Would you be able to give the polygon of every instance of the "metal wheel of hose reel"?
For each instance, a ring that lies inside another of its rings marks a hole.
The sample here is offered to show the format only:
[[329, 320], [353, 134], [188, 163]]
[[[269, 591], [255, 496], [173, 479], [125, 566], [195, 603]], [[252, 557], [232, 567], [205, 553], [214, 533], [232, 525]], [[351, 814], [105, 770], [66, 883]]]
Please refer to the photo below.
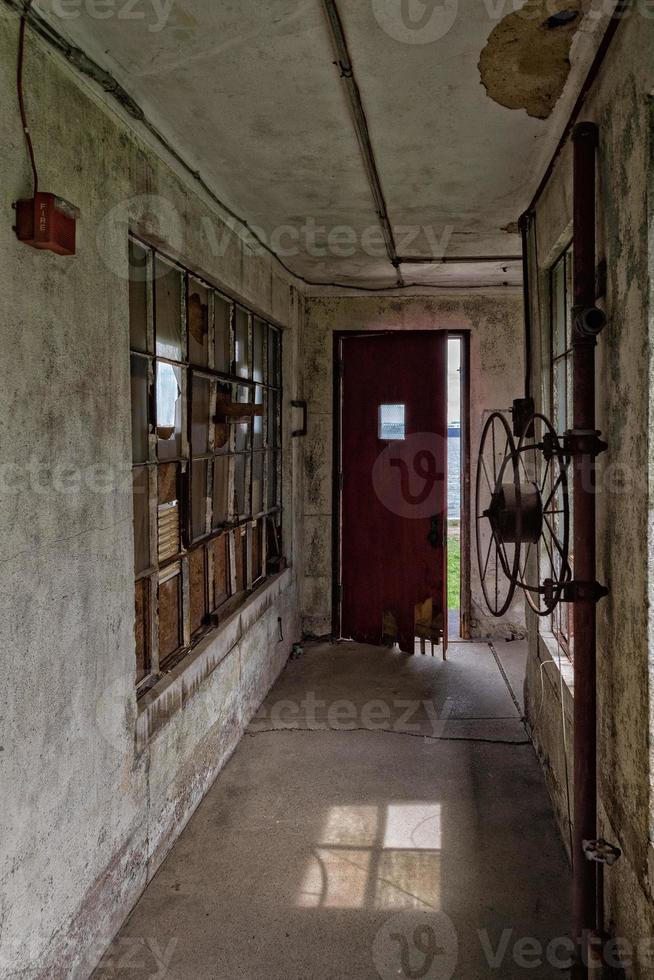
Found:
[[508, 421], [502, 413], [496, 412], [490, 415], [484, 427], [477, 464], [475, 521], [478, 559], [482, 589], [491, 614], [499, 618], [508, 610], [518, 586], [522, 589], [531, 608], [541, 617], [550, 614], [562, 599], [566, 584], [571, 578], [569, 559], [570, 522], [567, 472], [570, 459], [551, 422], [544, 415], [536, 414], [529, 419], [517, 445]]

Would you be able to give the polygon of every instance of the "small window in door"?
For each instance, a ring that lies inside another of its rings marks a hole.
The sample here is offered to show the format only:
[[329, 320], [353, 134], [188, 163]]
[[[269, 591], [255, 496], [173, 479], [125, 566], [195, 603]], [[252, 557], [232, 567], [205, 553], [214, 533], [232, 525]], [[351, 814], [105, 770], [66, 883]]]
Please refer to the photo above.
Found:
[[405, 440], [405, 404], [382, 404], [379, 409], [379, 439], [387, 441], [400, 440]]

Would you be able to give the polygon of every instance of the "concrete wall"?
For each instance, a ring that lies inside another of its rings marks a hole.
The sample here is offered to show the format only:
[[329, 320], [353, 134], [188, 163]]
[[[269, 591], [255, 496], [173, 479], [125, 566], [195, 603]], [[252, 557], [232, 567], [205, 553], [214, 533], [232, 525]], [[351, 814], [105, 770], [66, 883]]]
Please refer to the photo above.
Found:
[[[304, 475], [304, 534], [305, 572], [302, 585], [302, 621], [304, 632], [313, 635], [331, 634], [333, 406], [333, 333], [339, 331], [432, 329], [468, 332], [470, 340], [470, 412], [472, 457], [471, 485], [474, 489], [476, 474], [475, 459], [480, 440], [484, 411], [509, 407], [513, 398], [523, 395], [524, 376], [522, 295], [518, 290], [505, 289], [486, 292], [450, 293], [427, 296], [316, 297], [307, 299], [305, 325], [302, 337], [302, 395], [309, 404], [309, 433], [303, 445]], [[519, 598], [501, 622], [486, 614], [475, 559], [472, 563], [472, 588], [471, 631], [473, 636], [505, 636], [524, 631], [524, 612]]]
[[[652, 602], [654, 586], [652, 560], [652, 329], [654, 325], [652, 301], [654, 224], [652, 156], [652, 93], [654, 89], [654, 22], [635, 10], [621, 25], [580, 118], [595, 121], [600, 127], [599, 172], [598, 259], [606, 258], [608, 275], [605, 303], [609, 324], [598, 341], [597, 370], [597, 420], [611, 449], [598, 461], [598, 579], [611, 587], [611, 595], [598, 606], [599, 762], [601, 833], [623, 849], [624, 857], [606, 875], [606, 919], [613, 933], [635, 945], [654, 936], [652, 836]], [[568, 741], [572, 739], [571, 667], [564, 664], [563, 686], [553, 663], [541, 669], [541, 663], [556, 654], [550, 638], [536, 631], [548, 624], [531, 622], [527, 712], [564, 836], [568, 840], [561, 702], [562, 689]], [[570, 239], [572, 214], [572, 152], [568, 144], [536, 211], [543, 320], [547, 309], [547, 269]], [[627, 976], [652, 977], [654, 963], [640, 955], [627, 968]], [[537, 291], [534, 283], [534, 309], [537, 328], [533, 376], [539, 384], [542, 366], [538, 350]]]
[[[185, 263], [285, 325], [284, 350], [287, 396], [284, 407], [286, 552], [293, 560], [302, 526], [291, 519], [300, 479], [297, 442], [290, 449], [288, 403], [297, 369], [297, 344], [304, 300], [268, 258], [255, 256], [232, 234], [226, 234], [224, 255], [216, 251], [209, 228], [220, 238], [227, 232], [213, 208], [91, 91], [28, 34], [26, 80], [27, 101], [43, 190], [55, 191], [81, 208], [77, 257], [63, 258], [19, 245], [12, 231], [12, 201], [30, 194], [30, 176], [15, 96], [18, 18], [0, 6], [0, 114], [2, 118], [0, 209], [1, 385], [3, 394], [0, 631], [3, 671], [2, 814], [0, 876], [0, 976], [85, 978], [240, 738], [243, 729], [287, 659], [290, 645], [299, 635], [296, 566], [285, 573], [200, 648], [187, 676], [177, 679], [164, 716], [135, 736], [141, 720], [134, 692], [134, 614], [127, 267], [127, 223], [159, 236]], [[285, 642], [280, 644], [277, 617], [282, 617]]]

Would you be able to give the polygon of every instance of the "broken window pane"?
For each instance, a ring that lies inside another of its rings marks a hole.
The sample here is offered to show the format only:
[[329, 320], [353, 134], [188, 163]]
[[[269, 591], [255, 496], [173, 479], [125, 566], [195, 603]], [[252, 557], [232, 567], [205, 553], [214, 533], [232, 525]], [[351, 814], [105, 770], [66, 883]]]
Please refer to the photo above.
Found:
[[231, 314], [232, 306], [230, 302], [217, 294], [214, 294], [215, 353], [215, 370], [227, 373], [231, 373]]
[[178, 650], [182, 643], [181, 624], [181, 575], [177, 573], [166, 581], [160, 582], [159, 587], [158, 605], [159, 609], [159, 627], [158, 631], [160, 664], [164, 665], [166, 659]]
[[191, 551], [189, 558], [190, 602], [191, 630], [192, 634], [198, 632], [204, 624], [207, 616], [206, 579], [206, 554], [204, 546]]
[[249, 320], [248, 314], [241, 307], [236, 307], [235, 316], [235, 374], [241, 377], [249, 377], [249, 365], [248, 361], [249, 357], [248, 346]]
[[213, 529], [217, 529], [229, 521], [229, 481], [230, 457], [214, 457], [213, 468], [213, 518], [212, 523]]
[[130, 329], [130, 344], [132, 349], [143, 352], [147, 352], [147, 292], [148, 288], [147, 275], [147, 251], [136, 243], [130, 240], [129, 245], [129, 307]]
[[189, 359], [191, 363], [203, 366], [208, 366], [209, 344], [209, 293], [206, 287], [194, 280], [189, 280], [188, 321]]
[[405, 405], [401, 404], [382, 404], [379, 409], [379, 438], [383, 440], [405, 440]]
[[266, 324], [256, 316], [253, 320], [253, 356], [252, 360], [253, 366], [252, 376], [253, 380], [262, 383], [264, 380], [264, 339], [266, 331]]
[[150, 566], [150, 539], [149, 468], [144, 466], [133, 470], [133, 514], [135, 575], [147, 570]]
[[192, 531], [193, 540], [196, 540], [207, 533], [207, 486], [208, 464], [207, 460], [197, 460], [192, 462], [192, 505], [191, 509]]
[[213, 541], [214, 579], [214, 609], [218, 608], [231, 594], [229, 552], [229, 534], [224, 534]]
[[136, 658], [136, 684], [140, 683], [150, 672], [150, 580], [145, 578], [136, 582], [135, 593], [135, 636]]
[[163, 460], [181, 457], [182, 449], [181, 439], [182, 425], [182, 368], [158, 361], [156, 371], [156, 396], [158, 451], [158, 459]]
[[183, 294], [183, 282], [181, 272], [157, 257], [155, 261], [155, 319], [156, 351], [157, 355], [174, 360], [183, 360], [182, 302]]
[[131, 360], [131, 401], [132, 423], [132, 455], [134, 464], [147, 461], [149, 457], [148, 410], [148, 360], [133, 354]]
[[208, 453], [209, 440], [211, 384], [209, 380], [195, 376], [192, 383], [192, 412], [191, 435], [191, 445], [193, 456]]
[[264, 453], [257, 452], [253, 454], [252, 463], [252, 514], [256, 515], [262, 512], [264, 508], [263, 477], [264, 473]]

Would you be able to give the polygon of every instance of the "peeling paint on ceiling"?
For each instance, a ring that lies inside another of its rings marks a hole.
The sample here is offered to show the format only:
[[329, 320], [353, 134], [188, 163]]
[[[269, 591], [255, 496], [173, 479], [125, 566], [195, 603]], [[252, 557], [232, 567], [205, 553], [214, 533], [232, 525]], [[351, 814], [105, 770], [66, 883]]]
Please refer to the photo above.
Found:
[[510, 109], [524, 109], [531, 118], [548, 119], [560, 98], [571, 70], [570, 51], [574, 37], [582, 21], [582, 0], [529, 0], [522, 8], [507, 15], [493, 30], [481, 54], [479, 69], [482, 83], [492, 101]]
[[[62, 34], [97, 60], [138, 102], [153, 123], [226, 204], [249, 223], [294, 272], [312, 281], [392, 287], [398, 277], [388, 258], [321, 5], [317, 0], [228, 0], [175, 0], [163, 25], [116, 16], [100, 20], [91, 16], [91, 4], [80, 3], [74, 16], [62, 16], [59, 0], [35, 0], [35, 7]], [[407, 283], [443, 288], [516, 284], [521, 281], [521, 262], [499, 260], [520, 255], [520, 237], [514, 221], [527, 206], [557, 144], [608, 19], [605, 0], [531, 0], [507, 17], [523, 0], [456, 0], [456, 16], [443, 21], [438, 3], [426, 34], [412, 22], [398, 33], [374, 12], [379, 4], [339, 1], [339, 9], [360, 89], [378, 169], [400, 255], [413, 260], [400, 268]], [[553, 11], [594, 3], [600, 13], [549, 31], [541, 24]], [[397, 18], [403, 5], [391, 1], [383, 6]], [[480, 51], [487, 95], [479, 79]], [[528, 114], [511, 110], [528, 106]]]

